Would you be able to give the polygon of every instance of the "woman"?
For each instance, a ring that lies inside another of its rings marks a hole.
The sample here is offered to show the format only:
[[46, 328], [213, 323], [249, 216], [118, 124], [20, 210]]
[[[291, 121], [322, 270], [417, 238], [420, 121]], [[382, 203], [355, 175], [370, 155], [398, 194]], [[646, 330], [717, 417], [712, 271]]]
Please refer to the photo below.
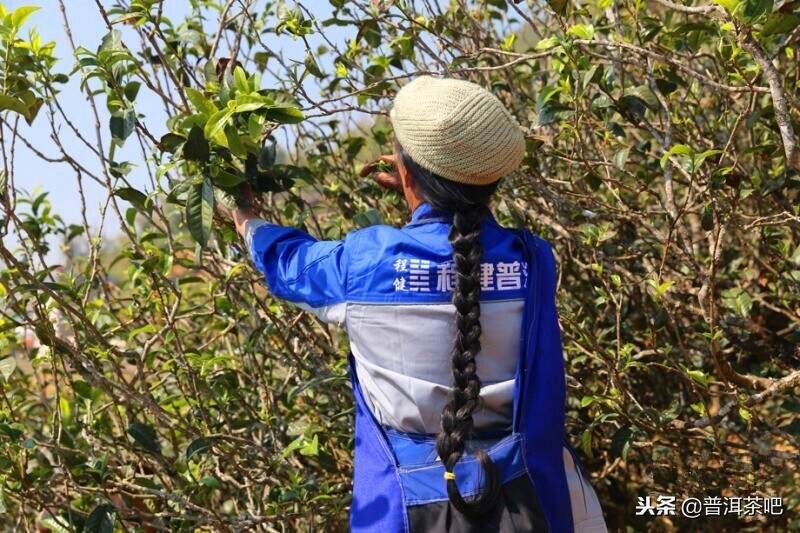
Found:
[[354, 531], [606, 531], [595, 493], [580, 470], [564, 436], [564, 372], [555, 302], [555, 263], [548, 244], [528, 232], [503, 228], [496, 223], [487, 207], [500, 178], [517, 169], [524, 155], [525, 140], [519, 125], [496, 97], [478, 85], [459, 80], [419, 77], [399, 90], [390, 114], [395, 135], [394, 153], [380, 158], [394, 167], [391, 172], [378, 172], [376, 164], [368, 165], [361, 175], [374, 174], [379, 184], [402, 191], [412, 219], [403, 229], [377, 225], [350, 233], [343, 241], [318, 241], [303, 231], [267, 223], [245, 208], [233, 213], [237, 230], [244, 236], [256, 267], [264, 273], [271, 292], [345, 328], [350, 339], [353, 388], [356, 399], [354, 490], [350, 521]]

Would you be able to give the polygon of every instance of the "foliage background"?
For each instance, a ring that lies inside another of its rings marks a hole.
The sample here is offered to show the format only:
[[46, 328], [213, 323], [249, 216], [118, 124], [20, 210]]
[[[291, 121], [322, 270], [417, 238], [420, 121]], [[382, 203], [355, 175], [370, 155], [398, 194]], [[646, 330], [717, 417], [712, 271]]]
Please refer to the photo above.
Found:
[[[26, 8], [0, 10], [0, 143], [2, 147], [0, 249], [0, 528], [27, 531], [341, 530], [347, 526], [352, 413], [343, 334], [269, 295], [220, 209], [246, 180], [263, 192], [265, 217], [330, 239], [375, 222], [403, 223], [401, 199], [355, 177], [361, 164], [390, 147], [391, 130], [384, 114], [397, 87], [416, 74], [433, 73], [467, 78], [492, 88], [529, 132], [529, 154], [522, 169], [504, 182], [495, 210], [502, 223], [528, 226], [555, 244], [561, 271], [559, 302], [568, 370], [570, 439], [580, 448], [612, 530], [797, 530], [800, 357], [800, 153], [797, 148], [800, 15], [796, 2], [733, 0], [685, 5], [662, 0], [522, 1], [489, 0], [415, 1], [369, 0], [289, 3], [245, 0], [190, 0], [178, 17], [157, 0], [90, 3], [110, 32], [100, 43], [74, 40], [76, 3], [59, 0], [48, 7], [48, 24], [61, 23], [68, 47], [55, 49], [31, 29]], [[636, 497], [649, 494], [678, 496], [782, 496], [784, 513], [776, 517], [635, 517]], [[24, 187], [23, 152], [47, 163], [53, 194]], [[65, 223], [58, 190], [78, 191], [80, 223]], [[78, 85], [86, 103], [65, 106], [64, 90]], [[299, 60], [283, 54], [287, 38], [303, 52]], [[76, 116], [89, 116], [92, 127], [82, 127]]]

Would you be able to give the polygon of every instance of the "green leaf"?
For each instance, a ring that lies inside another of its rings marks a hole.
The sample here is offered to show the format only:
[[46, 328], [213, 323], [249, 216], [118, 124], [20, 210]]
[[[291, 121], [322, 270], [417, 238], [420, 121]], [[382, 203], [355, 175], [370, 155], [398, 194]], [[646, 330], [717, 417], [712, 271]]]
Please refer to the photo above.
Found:
[[8, 357], [0, 360], [0, 375], [7, 381], [16, 368], [16, 361], [14, 357]]
[[703, 207], [703, 215], [700, 219], [700, 225], [704, 231], [711, 231], [714, 227], [714, 213], [711, 209], [711, 204], [709, 203]]
[[753, 301], [749, 294], [740, 287], [733, 287], [721, 292], [721, 301], [724, 306], [734, 311], [745, 318], [749, 316], [753, 305]]
[[710, 379], [705, 373], [700, 370], [685, 368], [685, 372], [695, 381], [704, 386], [708, 386]]
[[563, 88], [559, 86], [547, 86], [542, 88], [537, 96], [536, 105], [536, 109], [540, 112], [548, 102], [563, 91]]
[[373, 19], [363, 22], [356, 37], [356, 42], [363, 38], [370, 47], [376, 49], [380, 46], [382, 37], [380, 27], [377, 20]]
[[250, 92], [250, 89], [247, 76], [245, 72], [242, 67], [236, 66], [233, 71], [234, 86], [239, 93], [245, 94]]
[[114, 195], [129, 202], [136, 207], [140, 212], [152, 212], [152, 207], [147, 196], [137, 189], [129, 187], [121, 187], [114, 190]]
[[201, 128], [197, 126], [193, 126], [190, 131], [189, 135], [183, 148], [183, 155], [185, 159], [193, 161], [206, 162], [210, 159], [210, 150], [209, 143], [204, 134]]
[[111, 23], [113, 25], [125, 23], [137, 26], [146, 21], [146, 19], [139, 13], [127, 13], [120, 16], [112, 20]]
[[41, 527], [51, 532], [56, 533], [73, 533], [74, 530], [70, 529], [61, 524], [69, 524], [63, 517], [59, 517], [60, 522], [52, 516], [46, 516], [39, 520], [39, 523]]
[[270, 169], [270, 174], [276, 178], [282, 185], [281, 190], [284, 190], [291, 186], [295, 181], [300, 180], [310, 184], [315, 182], [314, 176], [307, 167], [291, 165], [273, 165]]
[[28, 115], [27, 114], [28, 110], [24, 102], [17, 98], [0, 92], [0, 112], [7, 110], [14, 111], [24, 116]]
[[302, 446], [305, 439], [305, 435], [301, 435], [293, 440], [287, 447], [283, 449], [283, 456], [288, 457], [296, 450]]
[[131, 102], [135, 101], [137, 96], [140, 89], [141, 83], [137, 81], [131, 81], [125, 85], [124, 92], [126, 99]]
[[195, 241], [204, 247], [207, 243], [211, 233], [213, 217], [214, 202], [213, 185], [209, 179], [204, 179], [200, 184], [192, 185], [188, 192], [185, 211], [187, 224], [190, 232]]
[[94, 388], [86, 382], [82, 380], [75, 380], [73, 383], [73, 389], [77, 395], [84, 399], [93, 400], [100, 396], [100, 391]]
[[234, 108], [226, 108], [221, 110], [220, 110], [211, 115], [206, 124], [204, 129], [205, 137], [208, 139], [214, 139], [218, 134], [222, 132], [234, 113]]
[[354, 159], [363, 148], [366, 144], [366, 139], [363, 137], [351, 137], [345, 141], [345, 150], [347, 155], [350, 160]]
[[555, 46], [559, 45], [559, 40], [555, 37], [549, 37], [539, 41], [536, 45], [535, 49], [540, 51], [555, 47]]
[[[600, 65], [594, 65], [583, 74], [582, 81], [581, 88], [585, 91], [592, 81], [596, 76], [599, 66]], [[602, 69], [601, 71], [601, 75], [596, 77], [601, 78], [602, 76]]]
[[[632, 94], [626, 94], [619, 98], [617, 102], [620, 112], [626, 112], [637, 119], [641, 120], [645, 116], [647, 109], [647, 103], [641, 98]], [[623, 113], [624, 116], [628, 117]]]
[[215, 488], [213, 489], [219, 488], [222, 486], [220, 481], [216, 477], [212, 476], [205, 476], [200, 479], [200, 483], [205, 486], [209, 488]]
[[245, 158], [248, 152], [242, 142], [240, 137], [235, 128], [229, 126], [225, 128], [224, 132], [228, 145], [228, 147], [233, 155], [240, 158]]
[[539, 112], [537, 126], [544, 126], [570, 118], [574, 115], [574, 110], [560, 103], [550, 101]]
[[215, 188], [214, 192], [215, 198], [215, 202], [220, 205], [231, 211], [238, 207], [238, 197], [232, 194], [227, 192], [221, 188]]
[[285, 107], [275, 107], [268, 109], [266, 116], [269, 120], [283, 124], [296, 124], [302, 122], [305, 118], [303, 113], [299, 108], [287, 106]]
[[319, 447], [318, 436], [315, 434], [312, 439], [308, 439], [305, 435], [300, 435], [285, 448], [282, 456], [287, 457], [297, 450], [301, 455], [308, 456], [316, 456], [319, 452]]
[[6, 435], [10, 440], [14, 441], [18, 440], [24, 433], [20, 428], [20, 424], [15, 423], [13, 424], [0, 423], [0, 434]]
[[701, 401], [702, 402], [698, 402], [691, 404], [690, 403], [690, 408], [695, 412], [701, 416], [705, 416], [706, 414], [706, 409], [705, 404]]
[[744, 19], [750, 21], [754, 21], [771, 12], [773, 8], [774, 2], [773, 0], [743, 0], [742, 4], [739, 6], [739, 10]]
[[[257, 100], [252, 99], [247, 95], [243, 96], [235, 101], [235, 106], [232, 111], [237, 114], [240, 113], [247, 113], [261, 109], [270, 105], [272, 101], [264, 101], [264, 98]], [[259, 120], [259, 117], [255, 115], [251, 115], [248, 117], [248, 126], [250, 123], [250, 119]]]
[[255, 114], [250, 114], [248, 118], [247, 127], [247, 134], [251, 142], [251, 143], [255, 144], [260, 142], [262, 138], [263, 126], [264, 121], [263, 117], [259, 116]]
[[32, 14], [41, 8], [34, 6], [21, 6], [13, 11], [11, 14], [11, 20], [12, 26], [18, 29], [23, 25]]
[[235, 102], [234, 113], [240, 113], [254, 111], [262, 108], [273, 103], [272, 100], [256, 93], [244, 94], [236, 98]]
[[124, 112], [122, 116], [111, 116], [109, 125], [112, 137], [117, 144], [122, 145], [126, 139], [130, 136], [134, 129], [136, 117], [134, 110], [129, 109]]
[[633, 429], [629, 426], [626, 425], [621, 427], [617, 430], [612, 438], [611, 445], [611, 452], [613, 456], [621, 458], [622, 460], [626, 460], [634, 435]]
[[187, 98], [199, 112], [210, 116], [218, 111], [216, 107], [211, 100], [206, 97], [203, 93], [196, 89], [189, 87], [185, 87], [184, 90]]
[[152, 426], [139, 422], [135, 422], [127, 427], [127, 432], [134, 440], [139, 445], [146, 450], [154, 454], [160, 454], [161, 450], [161, 445], [155, 430]]
[[565, 14], [569, 5], [569, 0], [547, 0], [547, 4], [558, 14], [562, 16]]
[[712, 0], [717, 4], [721, 6], [726, 9], [729, 13], [733, 13], [740, 4], [742, 0]]
[[318, 435], [315, 434], [311, 440], [307, 440], [304, 444], [299, 451], [301, 455], [308, 456], [317, 456], [319, 453], [319, 444]]
[[679, 87], [676, 83], [670, 80], [662, 78], [658, 78], [655, 82], [658, 89], [665, 97], [675, 91]]
[[268, 142], [260, 149], [258, 156], [258, 168], [261, 170], [267, 170], [273, 166], [275, 162], [277, 153], [276, 152], [276, 146], [273, 142]]
[[658, 109], [659, 103], [657, 98], [648, 85], [640, 85], [626, 90], [626, 94], [634, 96], [640, 99], [649, 108], [654, 110]]
[[24, 114], [26, 121], [29, 125], [33, 122], [44, 102], [43, 99], [37, 97], [30, 91], [26, 91], [21, 94], [21, 98], [26, 106], [26, 111]]
[[324, 73], [320, 70], [319, 66], [314, 57], [311, 53], [307, 53], [304, 62], [307, 70], [310, 74], [316, 78], [320, 79], [324, 78]]
[[577, 37], [581, 39], [585, 39], [589, 40], [594, 37], [595, 31], [593, 25], [587, 24], [576, 24], [567, 29], [567, 34]]
[[615, 153], [612, 159], [614, 166], [621, 170], [624, 170], [626, 164], [629, 156], [630, 148], [626, 147], [623, 147]]
[[163, 151], [169, 153], [175, 153], [180, 145], [188, 139], [186, 137], [180, 134], [173, 132], [169, 132], [161, 137], [159, 141], [158, 147]]
[[368, 211], [356, 213], [356, 214], [353, 218], [353, 223], [362, 228], [375, 225], [379, 225], [384, 223], [381, 213], [375, 209], [369, 209]]
[[116, 50], [121, 48], [121, 42], [122, 35], [119, 30], [111, 30], [110, 32], [106, 33], [102, 39], [101, 44], [98, 48], [98, 57], [101, 53], [99, 52]]
[[591, 427], [581, 434], [581, 448], [585, 455], [589, 457], [593, 457], [592, 446], [592, 441], [593, 439], [592, 434]]
[[663, 296], [675, 283], [673, 280], [667, 280], [655, 286], [656, 292], [659, 297]]
[[710, 149], [703, 152], [693, 157], [693, 168], [696, 169], [700, 167], [705, 160], [709, 157], [722, 153], [722, 151], [717, 149]]
[[662, 169], [666, 167], [666, 164], [670, 157], [676, 155], [681, 155], [693, 158], [694, 154], [693, 150], [687, 146], [683, 144], [676, 144], [671, 147], [661, 158], [660, 163]]
[[246, 177], [238, 173], [234, 173], [226, 170], [218, 170], [212, 177], [213, 184], [219, 187], [226, 188], [232, 188], [246, 181]]
[[782, 35], [790, 32], [800, 24], [800, 15], [796, 13], [786, 13], [778, 11], [770, 15], [764, 23], [761, 30], [761, 35], [765, 37], [773, 35]]
[[113, 533], [115, 524], [117, 510], [112, 504], [101, 504], [94, 509], [89, 515], [85, 523], [83, 530], [84, 533]]
[[133, 163], [125, 162], [109, 161], [109, 171], [112, 176], [119, 178], [127, 176], [134, 167]]
[[800, 419], [796, 419], [788, 424], [780, 427], [781, 430], [795, 436], [800, 437]]
[[203, 453], [210, 449], [212, 445], [212, 441], [210, 439], [203, 437], [199, 437], [191, 442], [187, 448], [185, 454], [187, 459], [191, 458], [197, 454]]
[[[591, 110], [596, 113], [601, 110], [613, 107], [614, 101], [605, 94], [601, 94], [591, 101]], [[618, 137], [624, 138], [625, 136], [624, 130], [615, 122], [609, 122], [607, 128]]]

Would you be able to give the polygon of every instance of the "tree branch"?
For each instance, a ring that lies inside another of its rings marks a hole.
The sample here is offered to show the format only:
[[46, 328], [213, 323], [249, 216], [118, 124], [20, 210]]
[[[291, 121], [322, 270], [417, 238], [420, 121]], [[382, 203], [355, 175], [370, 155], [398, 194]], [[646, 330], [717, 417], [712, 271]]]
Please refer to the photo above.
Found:
[[792, 124], [787, 102], [787, 97], [780, 75], [772, 62], [768, 60], [763, 49], [748, 30], [747, 32], [740, 34], [740, 41], [742, 46], [753, 58], [761, 69], [768, 82], [776, 121], [779, 129], [788, 166], [800, 171], [800, 150], [797, 145], [797, 138]]

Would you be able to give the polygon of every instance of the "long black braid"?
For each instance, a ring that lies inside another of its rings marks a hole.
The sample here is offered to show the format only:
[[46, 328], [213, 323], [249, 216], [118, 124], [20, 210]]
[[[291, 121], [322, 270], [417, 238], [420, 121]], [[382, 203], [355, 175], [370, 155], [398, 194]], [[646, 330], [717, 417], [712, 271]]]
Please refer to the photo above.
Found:
[[[453, 221], [448, 237], [452, 247], [455, 276], [452, 299], [455, 309], [456, 334], [452, 354], [453, 387], [451, 396], [442, 413], [442, 430], [437, 436], [437, 451], [444, 464], [446, 472], [452, 472], [465, 452], [465, 443], [473, 431], [473, 413], [479, 405], [481, 384], [477, 373], [476, 358], [481, 349], [480, 297], [481, 289], [481, 263], [483, 248], [480, 240], [481, 222], [488, 213], [488, 203], [498, 184], [482, 185], [465, 185], [443, 178], [418, 165], [395, 141], [395, 148], [403, 163], [412, 175], [422, 198], [435, 208], [452, 213]], [[461, 494], [453, 477], [447, 480], [448, 495], [453, 506], [464, 514], [472, 517], [482, 515], [492, 508], [500, 489], [498, 472], [485, 450], [479, 449], [474, 452], [482, 467], [486, 481], [485, 488], [480, 494], [467, 500]]]

